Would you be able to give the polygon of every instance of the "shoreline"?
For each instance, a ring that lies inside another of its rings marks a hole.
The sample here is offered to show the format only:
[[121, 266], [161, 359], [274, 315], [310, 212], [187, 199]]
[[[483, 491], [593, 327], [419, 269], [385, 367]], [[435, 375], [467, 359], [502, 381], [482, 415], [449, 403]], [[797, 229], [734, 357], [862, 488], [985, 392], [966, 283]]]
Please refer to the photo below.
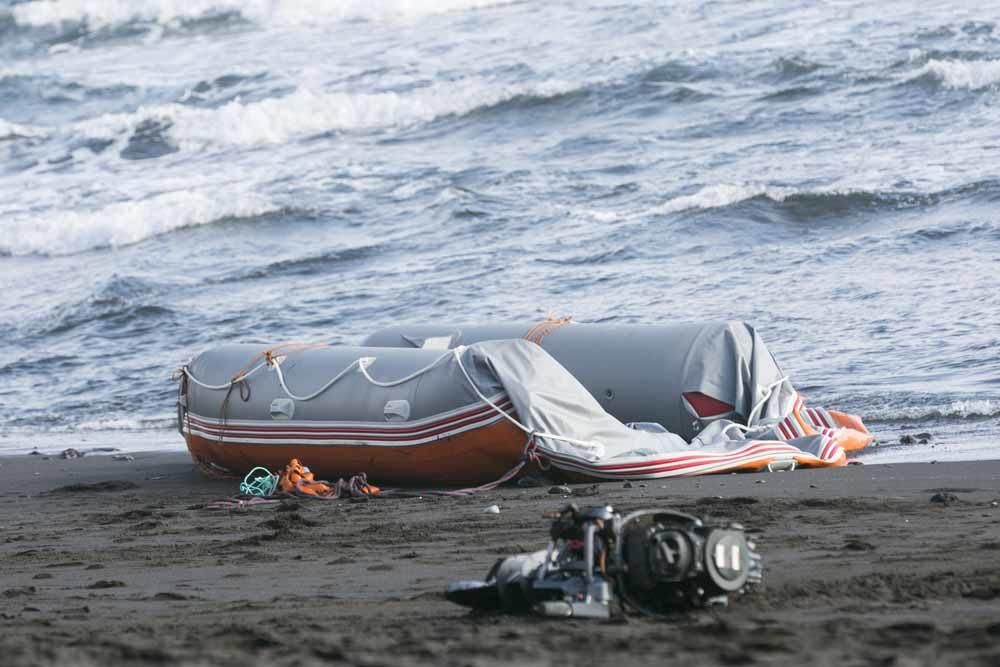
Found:
[[[548, 488], [509, 487], [467, 498], [376, 499], [368, 502], [291, 500], [235, 511], [203, 509], [207, 502], [236, 494], [238, 481], [204, 479], [184, 452], [138, 452], [130, 462], [97, 455], [67, 460], [34, 456], [0, 456], [0, 491], [6, 500], [0, 513], [0, 599], [3, 603], [0, 649], [11, 665], [172, 663], [244, 665], [249, 661], [279, 664], [563, 664], [600, 655], [642, 664], [791, 664], [816, 663], [939, 664], [994, 664], [1000, 655], [1000, 461], [898, 464], [700, 477], [598, 485], [596, 494], [577, 498], [548, 494]], [[549, 524], [541, 515], [573, 501], [586, 505], [609, 503], [622, 510], [662, 506], [739, 521], [752, 531], [764, 560], [764, 586], [718, 610], [698, 611], [668, 622], [629, 617], [627, 622], [545, 621], [530, 617], [475, 615], [442, 599], [448, 581], [482, 577], [498, 556], [544, 547]], [[499, 516], [482, 512], [492, 503], [500, 506]]]
[[[43, 456], [58, 457], [63, 450], [72, 448], [91, 456], [110, 454], [184, 454], [187, 450], [183, 437], [174, 428], [153, 430], [132, 430], [0, 433], [0, 458], [24, 456], [36, 452]], [[968, 429], [957, 431], [941, 428], [932, 429], [935, 435], [927, 442], [900, 443], [897, 439], [903, 436], [923, 435], [920, 430], [930, 427], [923, 424], [919, 427], [911, 426], [893, 432], [892, 438], [878, 441], [854, 456], [866, 465], [899, 464], [909, 462], [967, 462], [1000, 459], [1000, 450], [995, 429]], [[144, 443], [139, 449], [135, 447], [136, 441]]]

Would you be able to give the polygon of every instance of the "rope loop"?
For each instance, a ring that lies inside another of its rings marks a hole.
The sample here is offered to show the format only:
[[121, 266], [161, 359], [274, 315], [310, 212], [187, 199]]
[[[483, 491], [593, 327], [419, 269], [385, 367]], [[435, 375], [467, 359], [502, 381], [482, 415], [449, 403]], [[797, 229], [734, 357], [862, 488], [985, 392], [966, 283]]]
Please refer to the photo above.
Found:
[[534, 464], [542, 471], [548, 471], [552, 466], [546, 462], [546, 460], [540, 452], [539, 446], [535, 441], [535, 432], [531, 432], [525, 447], [525, 451], [521, 461], [525, 464]]

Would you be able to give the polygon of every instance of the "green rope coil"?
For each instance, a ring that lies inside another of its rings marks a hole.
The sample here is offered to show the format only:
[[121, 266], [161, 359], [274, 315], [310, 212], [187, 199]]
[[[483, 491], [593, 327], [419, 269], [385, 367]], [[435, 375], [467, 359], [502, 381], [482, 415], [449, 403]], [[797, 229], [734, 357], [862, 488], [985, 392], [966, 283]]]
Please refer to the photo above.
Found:
[[279, 479], [279, 475], [271, 472], [265, 468], [261, 467], [254, 467], [246, 476], [240, 486], [240, 492], [247, 495], [264, 497], [271, 496], [277, 487]]

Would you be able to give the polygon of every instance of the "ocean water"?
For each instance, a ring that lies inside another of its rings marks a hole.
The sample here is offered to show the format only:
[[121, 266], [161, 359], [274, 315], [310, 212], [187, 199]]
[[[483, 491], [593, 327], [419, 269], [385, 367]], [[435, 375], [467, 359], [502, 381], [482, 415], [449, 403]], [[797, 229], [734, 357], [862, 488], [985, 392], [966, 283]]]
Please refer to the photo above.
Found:
[[[647, 323], [733, 317], [753, 322], [809, 402], [862, 414], [882, 442], [862, 459], [883, 461], [997, 457], [1000, 437], [1000, 4], [987, 2], [522, 1], [0, 0], [0, 423], [0, 453], [68, 447], [183, 448], [173, 427], [174, 369], [206, 346], [236, 340], [358, 342], [367, 332], [395, 322], [528, 320], [556, 313], [581, 320]], [[928, 445], [899, 445], [900, 434], [925, 431], [934, 436]]]

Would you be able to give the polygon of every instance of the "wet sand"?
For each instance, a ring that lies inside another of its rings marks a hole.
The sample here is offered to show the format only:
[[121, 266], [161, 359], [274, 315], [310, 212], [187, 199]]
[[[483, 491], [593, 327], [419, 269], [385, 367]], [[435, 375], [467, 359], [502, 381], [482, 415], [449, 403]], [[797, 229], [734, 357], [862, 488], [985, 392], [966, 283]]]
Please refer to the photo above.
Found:
[[[842, 469], [720, 476], [599, 486], [596, 495], [574, 499], [581, 504], [610, 503], [622, 510], [659, 506], [739, 520], [752, 530], [764, 559], [764, 587], [720, 609], [691, 613], [668, 622], [633, 617], [609, 622], [569, 621], [473, 614], [442, 599], [448, 581], [481, 577], [498, 556], [543, 547], [548, 524], [541, 513], [562, 507], [568, 499], [539, 488], [507, 488], [470, 498], [381, 499], [369, 502], [292, 500], [238, 511], [210, 511], [204, 504], [236, 492], [236, 482], [204, 479], [181, 453], [136, 455], [132, 462], [96, 455], [70, 461], [27, 456], [0, 458], [0, 654], [3, 665], [195, 664], [200, 665], [397, 665], [594, 664], [602, 658], [629, 664], [1000, 665], [1000, 462], [854, 466]], [[482, 512], [493, 503], [502, 508], [499, 515]]]

